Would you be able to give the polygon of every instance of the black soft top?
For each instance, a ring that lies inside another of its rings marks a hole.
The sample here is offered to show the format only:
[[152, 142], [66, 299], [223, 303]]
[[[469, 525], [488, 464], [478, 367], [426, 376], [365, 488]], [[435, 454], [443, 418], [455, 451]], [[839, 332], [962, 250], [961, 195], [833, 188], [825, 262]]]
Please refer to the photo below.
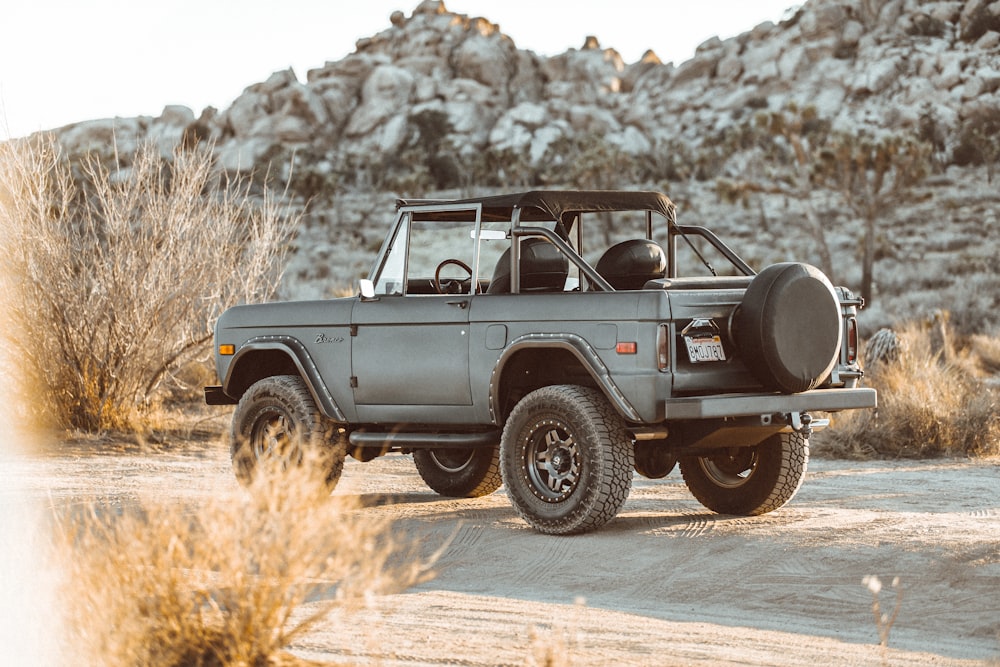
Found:
[[[521, 208], [521, 221], [547, 221], [551, 220], [567, 222], [577, 213], [627, 211], [649, 211], [659, 213], [673, 223], [675, 219], [675, 206], [669, 198], [661, 193], [649, 191], [585, 190], [534, 190], [525, 192], [456, 200], [397, 200], [397, 207], [410, 206], [452, 204], [482, 204], [483, 220], [505, 221], [511, 219], [514, 208]], [[434, 219], [442, 219], [436, 214]]]

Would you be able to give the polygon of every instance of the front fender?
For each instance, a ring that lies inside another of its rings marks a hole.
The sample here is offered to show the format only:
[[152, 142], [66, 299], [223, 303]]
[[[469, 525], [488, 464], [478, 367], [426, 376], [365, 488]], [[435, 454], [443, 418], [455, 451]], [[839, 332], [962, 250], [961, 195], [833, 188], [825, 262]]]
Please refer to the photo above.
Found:
[[304, 344], [294, 337], [281, 335], [267, 335], [249, 339], [240, 346], [230, 363], [222, 385], [225, 394], [237, 399], [255, 382], [265, 377], [295, 372], [303, 378], [320, 410], [325, 416], [338, 422], [347, 422], [346, 418], [326, 386], [316, 365]]
[[566, 333], [534, 333], [521, 336], [512, 341], [505, 349], [498, 360], [491, 375], [489, 395], [490, 415], [494, 424], [500, 425], [502, 420], [502, 409], [500, 403], [501, 389], [500, 385], [505, 365], [520, 351], [527, 349], [562, 349], [572, 354], [588, 372], [597, 386], [605, 395], [616, 409], [625, 419], [636, 422], [642, 421], [638, 412], [611, 378], [609, 370], [591, 345], [582, 336]]

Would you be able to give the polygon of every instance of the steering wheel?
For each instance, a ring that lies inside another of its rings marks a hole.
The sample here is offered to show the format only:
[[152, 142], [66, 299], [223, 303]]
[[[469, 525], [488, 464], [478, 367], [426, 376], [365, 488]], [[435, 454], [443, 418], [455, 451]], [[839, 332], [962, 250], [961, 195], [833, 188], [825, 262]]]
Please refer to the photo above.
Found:
[[450, 258], [443, 261], [437, 266], [434, 277], [434, 287], [438, 294], [443, 294], [456, 293], [460, 286], [461, 282], [456, 280], [447, 280], [443, 285], [441, 281], [441, 272], [444, 267], [450, 265], [454, 265], [459, 267], [469, 274], [469, 280], [473, 277], [472, 268], [460, 260]]

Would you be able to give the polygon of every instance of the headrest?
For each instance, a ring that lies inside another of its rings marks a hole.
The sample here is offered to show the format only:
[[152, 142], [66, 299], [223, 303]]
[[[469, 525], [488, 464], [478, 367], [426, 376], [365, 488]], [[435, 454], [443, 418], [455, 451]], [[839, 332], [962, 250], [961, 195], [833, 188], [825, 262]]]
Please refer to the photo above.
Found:
[[653, 241], [644, 239], [632, 239], [617, 244], [608, 249], [600, 259], [595, 267], [597, 271], [615, 290], [641, 290], [647, 281], [665, 277], [667, 267], [666, 256], [660, 245]]
[[[543, 238], [533, 237], [521, 240], [520, 251], [520, 289], [524, 291], [563, 290], [568, 274], [568, 259], [553, 243]], [[498, 260], [487, 293], [505, 293], [510, 291], [510, 249], [507, 249]]]

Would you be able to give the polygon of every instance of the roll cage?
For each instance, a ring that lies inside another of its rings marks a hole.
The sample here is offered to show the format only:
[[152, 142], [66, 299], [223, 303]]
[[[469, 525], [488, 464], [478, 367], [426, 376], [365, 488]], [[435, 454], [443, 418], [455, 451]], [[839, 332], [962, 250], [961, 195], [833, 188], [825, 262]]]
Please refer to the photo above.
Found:
[[[682, 278], [678, 260], [678, 248], [682, 243], [690, 247], [701, 262], [714, 276], [719, 274], [692, 242], [692, 237], [700, 238], [729, 263], [737, 275], [753, 276], [756, 272], [713, 232], [705, 227], [676, 224], [676, 206], [669, 198], [657, 192], [565, 190], [535, 190], [526, 192], [455, 200], [401, 199], [396, 201], [397, 218], [393, 233], [388, 236], [373, 267], [369, 282], [376, 284], [392, 251], [403, 238], [412, 223], [472, 223], [470, 238], [474, 243], [471, 266], [472, 276], [481, 276], [479, 243], [485, 237], [484, 224], [507, 223], [505, 236], [513, 241], [533, 237], [545, 238], [558, 248], [586, 281], [591, 290], [614, 291], [614, 287], [585, 258], [584, 215], [623, 212], [643, 212], [645, 216], [645, 239], [654, 240], [654, 214], [666, 220], [666, 238], [662, 245], [667, 264], [665, 279]], [[512, 242], [510, 246], [511, 278], [510, 293], [520, 293], [518, 265], [520, 260], [520, 243]], [[372, 293], [363, 286], [362, 294]]]

